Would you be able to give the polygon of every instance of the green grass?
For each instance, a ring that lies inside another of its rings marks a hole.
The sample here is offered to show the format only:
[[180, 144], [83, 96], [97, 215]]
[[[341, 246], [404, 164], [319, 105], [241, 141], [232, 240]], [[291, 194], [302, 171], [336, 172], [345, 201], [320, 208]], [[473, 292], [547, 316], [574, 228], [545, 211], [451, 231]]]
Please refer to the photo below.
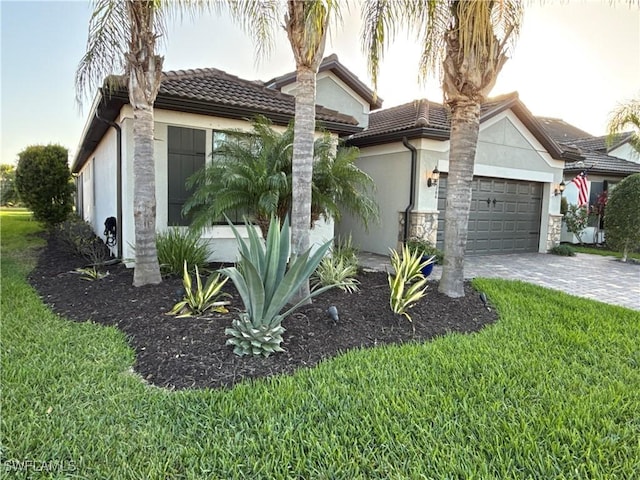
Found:
[[[622, 253], [616, 251], [608, 250], [601, 248], [590, 247], [575, 245], [573, 245], [574, 250], [578, 253], [582, 253], [598, 255], [605, 256], [613, 256], [618, 258], [622, 258]], [[640, 253], [636, 252], [631, 252], [628, 254], [628, 258], [632, 258], [640, 261]]]
[[[130, 371], [134, 356], [120, 331], [90, 323], [78, 324], [60, 319], [44, 307], [25, 281], [23, 260], [14, 256], [19, 246], [12, 228], [25, 228], [21, 220], [2, 216], [2, 438], [0, 467], [12, 478], [217, 479], [249, 478], [254, 479], [422, 479], [637, 479], [640, 463], [640, 313], [575, 297], [519, 282], [477, 280], [499, 312], [501, 321], [477, 334], [445, 336], [433, 342], [349, 352], [340, 357], [294, 375], [243, 383], [232, 389], [172, 392], [148, 386]], [[67, 472], [11, 471], [20, 461], [46, 462]], [[6, 248], [5, 236], [14, 236], [13, 248]]]

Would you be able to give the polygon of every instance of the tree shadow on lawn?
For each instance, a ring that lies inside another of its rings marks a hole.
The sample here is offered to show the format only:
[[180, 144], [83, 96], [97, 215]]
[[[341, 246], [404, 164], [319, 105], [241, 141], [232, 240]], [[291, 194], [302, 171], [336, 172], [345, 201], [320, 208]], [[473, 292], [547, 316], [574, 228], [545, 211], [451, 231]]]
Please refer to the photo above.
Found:
[[[166, 315], [177, 300], [182, 284], [180, 278], [167, 278], [162, 284], [137, 288], [132, 286], [133, 270], [120, 265], [106, 267], [109, 275], [97, 281], [84, 281], [75, 269], [86, 265], [86, 261], [69, 253], [59, 239], [51, 235], [40, 255], [37, 266], [29, 276], [29, 280], [45, 303], [55, 312], [74, 321], [92, 321], [100, 324], [115, 326], [124, 332], [136, 354], [135, 370], [147, 381], [155, 385], [172, 389], [229, 387], [244, 379], [291, 373], [302, 367], [310, 367], [350, 349], [372, 347], [377, 345], [424, 341], [453, 332], [467, 333], [477, 331], [498, 319], [495, 312], [484, 307], [477, 292], [467, 282], [465, 298], [451, 299], [437, 292], [437, 282], [430, 282], [426, 297], [409, 310], [413, 323], [402, 316], [395, 315], [389, 308], [389, 289], [385, 272], [361, 272], [358, 277], [360, 290], [352, 295], [333, 288], [315, 298], [312, 305], [301, 308], [282, 322], [285, 329], [283, 347], [286, 351], [267, 357], [239, 357], [232, 353], [232, 347], [226, 345], [224, 330], [244, 307], [230, 280], [223, 290], [231, 295], [229, 313], [181, 319]], [[339, 322], [334, 322], [327, 313], [328, 307], [334, 305], [339, 311]]]

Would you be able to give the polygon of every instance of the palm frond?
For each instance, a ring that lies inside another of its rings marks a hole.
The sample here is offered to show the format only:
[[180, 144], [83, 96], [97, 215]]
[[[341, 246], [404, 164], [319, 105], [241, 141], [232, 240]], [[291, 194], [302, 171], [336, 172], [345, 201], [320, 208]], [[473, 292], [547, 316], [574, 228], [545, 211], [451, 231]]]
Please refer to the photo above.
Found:
[[628, 102], [620, 105], [611, 113], [607, 126], [607, 140], [606, 138], [607, 147], [610, 148], [620, 139], [620, 134], [624, 133], [628, 128], [631, 132], [629, 142], [636, 152], [640, 153], [640, 99], [633, 99]]
[[256, 50], [256, 60], [270, 55], [274, 46], [274, 35], [282, 20], [282, 3], [277, 0], [236, 0], [238, 1], [220, 2], [214, 2], [217, 6], [217, 10], [227, 9], [234, 21], [247, 33], [252, 36]]
[[75, 77], [76, 99], [77, 105], [82, 105], [83, 99], [89, 95], [96, 87], [101, 86], [104, 79], [113, 74], [124, 74], [126, 69], [125, 55], [127, 51], [130, 34], [130, 24], [125, 6], [124, 0], [96, 0], [93, 4], [93, 12], [90, 18], [86, 51], [77, 68]]

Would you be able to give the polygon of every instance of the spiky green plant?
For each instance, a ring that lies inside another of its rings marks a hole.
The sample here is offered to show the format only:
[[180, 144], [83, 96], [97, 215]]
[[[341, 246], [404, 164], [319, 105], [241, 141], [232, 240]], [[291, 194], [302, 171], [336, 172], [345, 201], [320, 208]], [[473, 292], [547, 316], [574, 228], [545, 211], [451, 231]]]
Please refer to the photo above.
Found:
[[339, 238], [334, 242], [334, 246], [332, 247], [331, 256], [334, 258], [341, 259], [344, 263], [352, 265], [357, 268], [359, 263], [358, 260], [359, 249], [353, 245], [352, 237], [349, 235], [344, 238]]
[[326, 286], [333, 285], [348, 293], [352, 293], [358, 290], [358, 281], [355, 277], [357, 273], [357, 265], [348, 260], [340, 256], [331, 255], [323, 258], [318, 267], [314, 273], [314, 285], [319, 285]]
[[101, 272], [94, 266], [91, 267], [81, 268], [77, 268], [76, 271], [82, 275], [80, 279], [91, 281], [99, 280], [109, 275], [109, 272]]
[[426, 284], [427, 280], [421, 272], [422, 268], [435, 261], [435, 256], [430, 257], [427, 261], [422, 261], [422, 257], [420, 253], [416, 251], [412, 251], [408, 246], [404, 245], [402, 249], [402, 257], [396, 250], [391, 250], [391, 264], [396, 274], [389, 274], [388, 279], [390, 290], [390, 307], [394, 313], [404, 315], [409, 321], [413, 321], [407, 310], [425, 295], [427, 288]]
[[234, 225], [229, 222], [237, 240], [241, 259], [238, 266], [221, 269], [221, 273], [231, 278], [244, 304], [246, 311], [233, 321], [231, 327], [224, 332], [231, 337], [226, 344], [234, 346], [234, 353], [238, 355], [261, 355], [268, 356], [272, 353], [281, 351], [282, 335], [285, 330], [281, 325], [284, 318], [310, 299], [332, 287], [326, 286], [313, 290], [310, 295], [300, 300], [285, 312], [282, 311], [303, 283], [309, 278], [329, 249], [332, 242], [324, 243], [312, 256], [310, 249], [292, 260], [287, 270], [290, 248], [290, 233], [289, 222], [286, 218], [280, 230], [277, 218], [272, 217], [269, 225], [266, 244], [262, 242], [254, 226], [247, 222], [248, 242], [243, 239]]
[[156, 245], [161, 271], [164, 275], [178, 275], [182, 272], [185, 261], [189, 266], [202, 268], [206, 265], [209, 253], [207, 244], [203, 243], [198, 233], [185, 228], [174, 227], [157, 234], [156, 239]]
[[183, 268], [183, 285], [185, 293], [183, 300], [175, 304], [171, 311], [166, 314], [171, 315], [177, 315], [178, 318], [184, 318], [202, 314], [210, 310], [225, 313], [228, 311], [219, 299], [229, 295], [225, 293], [220, 293], [222, 288], [229, 279], [220, 280], [220, 274], [210, 275], [203, 288], [198, 268], [199, 267], [195, 266], [196, 287], [193, 291], [193, 283], [189, 271], [188, 263], [185, 260]]

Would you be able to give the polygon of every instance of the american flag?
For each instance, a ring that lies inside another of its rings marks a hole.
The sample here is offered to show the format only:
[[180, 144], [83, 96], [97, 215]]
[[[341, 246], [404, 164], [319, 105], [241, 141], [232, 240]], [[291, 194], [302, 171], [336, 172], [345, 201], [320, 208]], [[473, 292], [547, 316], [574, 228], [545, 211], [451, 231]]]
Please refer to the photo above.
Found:
[[588, 181], [586, 172], [582, 172], [571, 181], [576, 185], [578, 191], [578, 206], [581, 207], [588, 204]]

